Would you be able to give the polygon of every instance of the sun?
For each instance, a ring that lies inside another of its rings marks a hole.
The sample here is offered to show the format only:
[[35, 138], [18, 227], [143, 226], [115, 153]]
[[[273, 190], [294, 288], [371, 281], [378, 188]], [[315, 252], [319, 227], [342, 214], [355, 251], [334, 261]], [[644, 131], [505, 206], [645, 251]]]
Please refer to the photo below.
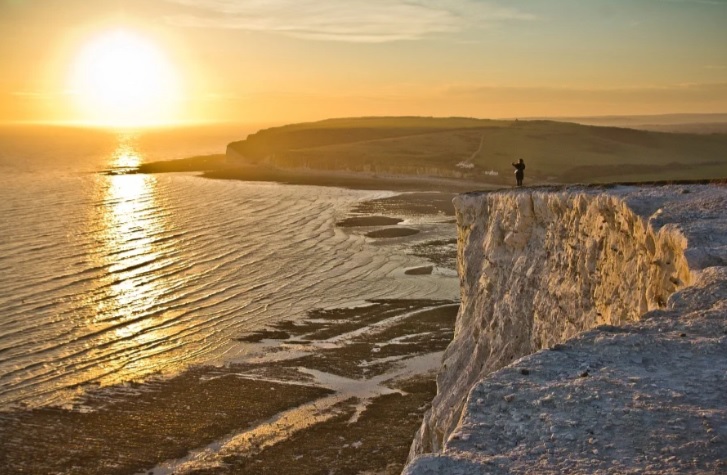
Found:
[[104, 33], [92, 39], [81, 50], [71, 68], [70, 81], [70, 91], [85, 121], [96, 125], [119, 126], [136, 126], [155, 125], [174, 121], [180, 98], [180, 85], [179, 76], [163, 53], [150, 41], [138, 34], [123, 30]]

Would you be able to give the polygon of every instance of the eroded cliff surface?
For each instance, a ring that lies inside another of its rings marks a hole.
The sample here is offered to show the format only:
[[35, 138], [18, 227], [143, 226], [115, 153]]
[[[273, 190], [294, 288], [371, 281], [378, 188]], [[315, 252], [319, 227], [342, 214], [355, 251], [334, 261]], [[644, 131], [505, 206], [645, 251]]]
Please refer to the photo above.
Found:
[[[531, 470], [546, 471], [603, 469], [618, 451], [590, 447], [596, 440], [612, 438], [631, 427], [629, 449], [659, 455], [662, 447], [650, 446], [637, 434], [642, 427], [672, 439], [675, 454], [682, 445], [672, 435], [659, 432], [678, 418], [680, 396], [691, 409], [701, 406], [716, 419], [702, 456], [715, 462], [714, 449], [727, 450], [726, 396], [717, 387], [727, 387], [727, 338], [725, 334], [725, 245], [727, 190], [724, 186], [673, 186], [644, 188], [622, 187], [608, 190], [576, 189], [554, 192], [533, 190], [461, 195], [457, 200], [459, 239], [458, 254], [462, 302], [453, 341], [446, 352], [438, 379], [438, 393], [413, 445], [411, 456], [435, 451], [439, 455], [416, 458], [408, 469], [410, 473], [436, 473], [442, 463], [464, 471]], [[635, 405], [630, 396], [643, 393], [660, 411], [645, 410], [632, 420], [617, 411]], [[557, 436], [560, 426], [582, 428], [564, 438]], [[695, 436], [689, 423], [674, 422], [688, 438]], [[583, 460], [569, 468], [559, 463], [583, 453]], [[612, 433], [595, 434], [613, 417]], [[691, 391], [706, 377], [705, 392]], [[573, 339], [580, 332], [598, 328]], [[678, 329], [690, 325], [689, 333]], [[642, 378], [645, 368], [651, 377]], [[617, 456], [629, 458], [622, 450]]]

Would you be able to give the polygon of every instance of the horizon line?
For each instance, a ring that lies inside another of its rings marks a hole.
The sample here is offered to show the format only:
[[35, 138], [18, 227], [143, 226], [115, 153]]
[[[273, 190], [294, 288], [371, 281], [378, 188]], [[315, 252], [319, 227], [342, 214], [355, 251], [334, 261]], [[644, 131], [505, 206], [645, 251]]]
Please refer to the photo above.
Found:
[[132, 130], [203, 126], [266, 125], [270, 126], [309, 123], [340, 119], [391, 118], [418, 118], [451, 119], [498, 120], [543, 120], [574, 119], [608, 119], [631, 118], [650, 118], [704, 116], [727, 116], [727, 111], [722, 112], [675, 112], [655, 114], [626, 114], [590, 115], [559, 115], [525, 116], [486, 117], [448, 115], [389, 115], [341, 116], [316, 119], [284, 121], [280, 120], [275, 121], [265, 120], [258, 121], [221, 119], [199, 120], [185, 120], [135, 125], [117, 124], [100, 124], [87, 121], [63, 120], [12, 120], [0, 121], [0, 126], [40, 126], [82, 128], [108, 130]]

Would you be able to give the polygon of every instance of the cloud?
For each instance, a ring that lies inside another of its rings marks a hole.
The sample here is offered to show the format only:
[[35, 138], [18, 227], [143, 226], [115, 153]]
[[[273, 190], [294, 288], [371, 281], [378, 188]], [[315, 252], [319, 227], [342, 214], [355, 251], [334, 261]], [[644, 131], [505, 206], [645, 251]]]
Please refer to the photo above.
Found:
[[193, 8], [195, 13], [170, 16], [166, 19], [176, 25], [190, 27], [235, 29], [275, 33], [306, 39], [377, 43], [424, 38], [429, 35], [454, 33], [500, 21], [519, 21], [535, 19], [532, 15], [510, 8], [479, 0], [246, 0], [166, 0], [173, 3]]

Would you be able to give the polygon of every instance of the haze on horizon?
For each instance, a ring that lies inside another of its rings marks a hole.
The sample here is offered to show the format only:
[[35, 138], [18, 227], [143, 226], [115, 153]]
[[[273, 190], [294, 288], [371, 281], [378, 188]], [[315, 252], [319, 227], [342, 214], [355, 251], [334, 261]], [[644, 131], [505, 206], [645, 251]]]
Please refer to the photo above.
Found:
[[0, 122], [45, 122], [140, 125], [158, 123], [206, 121], [278, 123], [346, 116], [389, 115], [461, 116], [481, 117], [570, 116], [727, 112], [727, 1], [719, 0], [395, 0], [83, 0], [0, 0]]

